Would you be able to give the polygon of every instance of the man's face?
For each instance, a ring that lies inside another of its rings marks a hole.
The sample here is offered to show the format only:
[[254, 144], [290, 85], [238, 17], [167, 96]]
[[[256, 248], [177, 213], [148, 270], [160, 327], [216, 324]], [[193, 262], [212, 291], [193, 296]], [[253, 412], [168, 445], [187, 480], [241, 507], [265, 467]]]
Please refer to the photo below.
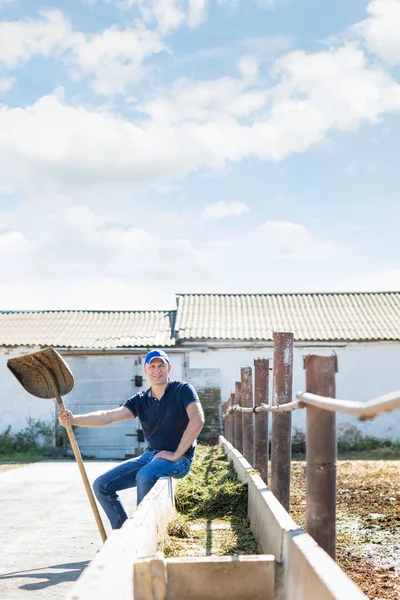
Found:
[[167, 364], [160, 358], [155, 358], [148, 364], [144, 364], [144, 370], [149, 380], [151, 385], [165, 385], [168, 381], [168, 375], [172, 365]]

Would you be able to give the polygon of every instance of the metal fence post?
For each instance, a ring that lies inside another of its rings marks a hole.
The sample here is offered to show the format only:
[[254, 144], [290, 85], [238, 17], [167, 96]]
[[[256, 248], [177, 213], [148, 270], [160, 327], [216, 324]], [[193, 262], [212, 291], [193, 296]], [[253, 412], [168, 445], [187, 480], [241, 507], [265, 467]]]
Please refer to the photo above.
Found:
[[228, 439], [228, 434], [229, 436], [228, 429], [229, 425], [228, 424], [228, 416], [226, 415], [229, 404], [228, 402], [224, 402], [222, 406], [223, 416], [222, 422], [223, 424], [223, 435], [227, 441]]
[[[243, 439], [243, 455], [250, 464], [254, 467], [254, 413], [243, 412], [242, 415]], [[241, 390], [242, 406], [253, 408], [252, 374], [252, 370], [251, 367], [241, 367]]]
[[[336, 413], [313, 407], [307, 407], [306, 472], [306, 491], [307, 495], [306, 516], [306, 530], [327, 553], [335, 560], [336, 552]], [[335, 397], [335, 374], [337, 370], [337, 356], [326, 357], [310, 355], [304, 357], [304, 367], [306, 371], [306, 391], [312, 393], [333, 398]]]
[[[230, 442], [232, 446], [236, 448], [235, 435], [235, 413], [231, 412], [229, 416], [230, 424]], [[234, 405], [235, 401], [235, 394], [231, 392], [229, 400], [229, 406], [231, 407]]]
[[[274, 413], [272, 417], [271, 466], [271, 490], [286, 510], [290, 510], [290, 474], [291, 452], [291, 412], [286, 413]], [[273, 395], [273, 405], [275, 406], [287, 403], [292, 401], [293, 357], [293, 334], [289, 332], [274, 332], [274, 346]]]
[[[255, 413], [254, 421], [255, 425], [255, 467], [260, 473], [263, 480], [267, 485], [268, 481], [268, 412]], [[254, 402], [255, 406], [259, 406], [263, 403], [269, 405], [269, 400], [268, 396], [269, 390], [269, 360], [260, 358], [254, 361], [254, 368], [255, 372], [254, 381]]]
[[[235, 411], [235, 436], [236, 448], [242, 455], [243, 451], [243, 438], [242, 417], [242, 413], [239, 411]], [[241, 406], [241, 382], [235, 382], [235, 404]]]

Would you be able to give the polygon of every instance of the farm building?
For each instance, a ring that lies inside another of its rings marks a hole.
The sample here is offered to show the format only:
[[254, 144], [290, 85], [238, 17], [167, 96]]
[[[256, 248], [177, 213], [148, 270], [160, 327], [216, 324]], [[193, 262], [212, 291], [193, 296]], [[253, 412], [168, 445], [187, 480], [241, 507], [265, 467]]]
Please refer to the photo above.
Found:
[[[217, 406], [228, 397], [240, 375], [240, 367], [253, 365], [254, 359], [261, 357], [273, 359], [273, 331], [292, 331], [294, 335], [293, 393], [306, 388], [302, 357], [307, 354], [338, 355], [338, 371], [336, 379], [336, 396], [340, 398], [366, 400], [400, 388], [400, 292], [377, 293], [241, 294], [178, 294], [176, 311], [46, 311], [22, 312], [4, 311], [0, 313], [0, 433], [10, 424], [15, 432], [25, 427], [27, 417], [55, 422], [55, 407], [53, 402], [29, 396], [6, 368], [8, 358], [49, 346], [57, 348], [70, 365], [75, 379], [75, 387], [65, 400], [66, 406], [76, 413], [117, 407], [129, 397], [147, 387], [142, 368], [143, 359], [148, 349], [156, 347], [167, 351], [173, 364], [171, 378], [188, 381], [196, 387], [207, 410], [208, 420], [208, 434], [212, 435], [218, 428]], [[136, 420], [113, 424], [105, 428], [79, 428], [79, 443], [83, 453], [101, 458], [123, 458], [143, 451], [144, 443]], [[400, 416], [398, 412], [381, 414], [373, 420], [362, 423], [352, 417], [342, 414], [337, 416], [339, 432], [354, 431], [354, 426], [364, 435], [394, 440], [400, 439]], [[293, 427], [305, 430], [305, 410], [293, 412]]]

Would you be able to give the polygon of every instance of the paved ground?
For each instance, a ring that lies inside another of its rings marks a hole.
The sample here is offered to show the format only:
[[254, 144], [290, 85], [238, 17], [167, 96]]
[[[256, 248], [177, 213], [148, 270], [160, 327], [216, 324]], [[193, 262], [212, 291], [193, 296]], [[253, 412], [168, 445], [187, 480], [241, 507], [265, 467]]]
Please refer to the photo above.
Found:
[[[0, 599], [5, 600], [54, 600], [64, 598], [67, 592], [100, 548], [102, 543], [77, 466], [73, 461], [47, 461], [0, 473]], [[87, 473], [91, 482], [100, 474], [112, 467], [116, 462], [86, 462]], [[134, 489], [120, 493], [129, 515], [135, 506], [136, 494]], [[110, 530], [106, 517], [101, 510], [104, 525], [108, 535]]]

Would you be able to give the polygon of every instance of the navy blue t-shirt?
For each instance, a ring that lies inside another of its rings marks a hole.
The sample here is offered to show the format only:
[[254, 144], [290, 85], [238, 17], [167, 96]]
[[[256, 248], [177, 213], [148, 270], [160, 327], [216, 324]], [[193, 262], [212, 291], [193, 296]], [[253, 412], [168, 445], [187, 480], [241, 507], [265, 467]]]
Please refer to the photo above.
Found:
[[[197, 393], [191, 384], [174, 381], [170, 381], [160, 401], [151, 395], [151, 388], [134, 396], [126, 401], [124, 405], [134, 416], [139, 418], [149, 450], [164, 450], [174, 452], [178, 446], [189, 421], [186, 409], [192, 402], [199, 401]], [[194, 453], [195, 443], [183, 454], [192, 460]]]

